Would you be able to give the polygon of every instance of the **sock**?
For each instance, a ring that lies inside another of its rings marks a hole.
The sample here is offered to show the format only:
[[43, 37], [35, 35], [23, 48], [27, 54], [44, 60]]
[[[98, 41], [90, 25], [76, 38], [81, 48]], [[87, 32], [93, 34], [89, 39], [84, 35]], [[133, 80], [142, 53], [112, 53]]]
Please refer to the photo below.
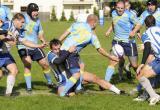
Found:
[[123, 67], [119, 67], [118, 70], [119, 75], [119, 79], [122, 80], [123, 76]]
[[64, 91], [60, 93], [60, 96], [65, 96], [66, 93], [74, 86], [77, 81], [78, 80], [73, 77], [70, 77], [68, 81], [66, 83], [64, 87]]
[[108, 89], [111, 91], [115, 92], [116, 94], [120, 94], [120, 90], [116, 87], [113, 85]]
[[31, 73], [24, 73], [24, 75], [26, 83], [27, 89], [31, 89], [32, 88], [31, 85]]
[[110, 82], [111, 79], [113, 74], [114, 74], [114, 67], [110, 66], [108, 66], [108, 68], [106, 70], [105, 80], [109, 82]]
[[13, 86], [14, 88], [15, 80], [15, 76], [13, 75], [8, 75], [7, 78], [7, 83], [6, 94], [11, 94], [12, 92]]
[[79, 80], [77, 82], [76, 86], [76, 90], [81, 90], [82, 88], [82, 75], [81, 75]]
[[45, 79], [46, 79], [48, 84], [52, 84], [51, 76], [50, 73], [50, 69], [42, 71], [44, 72]]
[[139, 83], [137, 86], [137, 90], [139, 93], [142, 89], [142, 85]]
[[149, 81], [146, 77], [144, 77], [144, 76], [139, 79], [139, 80], [141, 84], [145, 89], [147, 91], [151, 98], [158, 96], [157, 95], [153, 89]]

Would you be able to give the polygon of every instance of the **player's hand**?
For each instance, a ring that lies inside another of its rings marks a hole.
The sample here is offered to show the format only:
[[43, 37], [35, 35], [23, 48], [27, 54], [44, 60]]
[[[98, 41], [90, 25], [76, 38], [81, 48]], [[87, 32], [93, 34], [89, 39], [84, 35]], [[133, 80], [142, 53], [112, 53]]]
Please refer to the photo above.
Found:
[[140, 64], [137, 69], [136, 71], [137, 75], [137, 77], [140, 73], [140, 72], [144, 66], [144, 64]]
[[68, 51], [71, 53], [75, 52], [76, 50], [76, 46], [71, 46]]
[[107, 38], [108, 36], [109, 38], [110, 33], [108, 30], [105, 34]]
[[135, 32], [133, 31], [131, 31], [129, 36], [131, 37], [131, 38], [135, 36]]
[[8, 31], [7, 35], [13, 36], [13, 33], [10, 31]]
[[137, 38], [140, 39], [141, 39], [141, 34], [139, 33], [137, 33]]
[[119, 62], [119, 58], [113, 55], [110, 55], [109, 58], [114, 61]]
[[41, 44], [37, 47], [42, 49], [46, 47], [46, 44]]

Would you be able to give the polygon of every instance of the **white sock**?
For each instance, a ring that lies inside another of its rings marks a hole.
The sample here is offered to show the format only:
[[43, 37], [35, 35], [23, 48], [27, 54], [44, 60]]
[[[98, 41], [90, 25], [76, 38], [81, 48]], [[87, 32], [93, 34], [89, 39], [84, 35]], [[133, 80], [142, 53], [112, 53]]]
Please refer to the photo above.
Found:
[[150, 96], [152, 99], [152, 97], [156, 97], [157, 95], [155, 91], [153, 89], [151, 85], [149, 80], [145, 77], [144, 76], [140, 78], [139, 81], [142, 86], [143, 86]]
[[15, 83], [15, 76], [11, 75], [8, 75], [7, 78], [7, 83], [6, 94], [8, 94], [12, 93], [12, 90]]
[[116, 87], [113, 85], [108, 89], [111, 91], [115, 92], [116, 94], [120, 94], [120, 90]]

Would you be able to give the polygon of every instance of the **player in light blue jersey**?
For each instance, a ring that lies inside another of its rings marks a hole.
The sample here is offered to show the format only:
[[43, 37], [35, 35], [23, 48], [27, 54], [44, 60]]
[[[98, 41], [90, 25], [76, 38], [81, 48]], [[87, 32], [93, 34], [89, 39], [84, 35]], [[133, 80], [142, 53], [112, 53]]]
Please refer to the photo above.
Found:
[[[42, 67], [44, 74], [46, 81], [47, 79], [47, 84], [49, 88], [52, 88], [54, 85], [51, 79], [49, 66], [47, 62], [46, 57], [42, 49], [38, 48], [32, 48], [25, 46], [21, 44], [19, 44], [18, 46], [17, 44], [18, 50], [19, 56], [20, 56], [24, 65], [24, 75], [26, 83], [27, 88], [27, 92], [30, 93], [31, 93], [32, 89], [31, 80], [31, 67], [32, 61], [37, 61], [40, 66]], [[38, 17], [38, 13], [39, 9], [38, 5], [34, 3], [30, 3], [27, 8], [27, 12], [28, 13], [24, 14], [25, 18], [25, 36], [24, 34], [25, 38], [26, 39], [32, 42], [37, 44], [39, 39], [40, 39], [43, 44], [46, 45], [47, 45], [45, 39], [44, 40], [44, 35], [43, 30], [41, 25], [40, 20]]]
[[13, 15], [12, 15], [11, 11], [8, 7], [1, 5], [0, 6], [0, 16], [2, 19], [1, 20], [5, 21], [3, 22], [7, 21], [12, 20]]
[[[158, 4], [157, 0], [148, 0], [147, 3], [147, 10], [144, 11], [141, 15], [139, 19], [139, 21], [134, 29], [131, 33], [130, 36], [136, 35], [135, 34], [141, 27], [142, 26], [144, 25], [144, 22], [147, 16], [152, 15], [155, 17], [156, 21], [156, 26], [160, 27], [160, 8], [158, 8], [157, 4], [158, 6]], [[141, 101], [142, 99], [142, 101], [147, 99], [148, 97], [148, 96], [145, 91], [135, 99], [138, 101]], [[156, 78], [151, 79], [152, 86], [155, 87], [158, 85], [158, 82], [160, 78], [159, 76], [154, 77]], [[154, 59], [154, 55], [152, 51], [151, 52], [149, 56], [147, 61], [148, 63], [152, 61]], [[139, 84], [137, 87], [138, 92], [139, 91], [141, 91], [141, 87]]]
[[[78, 53], [89, 44], [91, 44], [96, 48], [98, 52], [104, 56], [108, 57], [109, 59], [116, 60], [117, 62], [117, 58], [113, 56], [112, 56], [105, 51], [104, 50], [101, 46], [99, 41], [97, 37], [93, 31], [95, 29], [96, 25], [96, 24], [98, 20], [97, 16], [91, 14], [87, 17], [87, 21], [86, 23], [80, 22], [75, 23], [68, 29], [63, 34], [60, 38], [62, 41], [65, 37], [66, 38], [64, 42], [61, 47], [61, 50], [67, 50], [72, 46], [76, 46], [77, 48], [75, 53], [70, 54], [68, 58], [67, 57], [68, 66], [72, 75], [72, 76], [67, 83], [64, 90], [64, 94], [61, 95], [64, 96], [71, 87], [79, 80], [80, 76], [79, 58], [79, 54]], [[67, 39], [66, 37], [67, 35]]]
[[[153, 15], [150, 15], [146, 17], [145, 22], [147, 30], [143, 33], [142, 37], [142, 41], [144, 44], [144, 50], [143, 54], [142, 61], [137, 70], [137, 78], [142, 86], [143, 86], [145, 90], [146, 90], [150, 97], [150, 105], [155, 105], [159, 100], [160, 102], [160, 96], [157, 94], [155, 92], [152, 87], [148, 78], [154, 77], [160, 74], [160, 42], [160, 27], [156, 26], [156, 21]], [[153, 50], [155, 58], [153, 61], [148, 64], [149, 63], [146, 63], [148, 57], [150, 53], [151, 49]]]
[[38, 45], [26, 40], [23, 36], [23, 31], [24, 29], [22, 28], [24, 24], [24, 16], [22, 14], [18, 13], [14, 15], [13, 20], [4, 23], [1, 19], [0, 25], [1, 23], [0, 30], [1, 34], [0, 41], [0, 68], [3, 67], [4, 67], [9, 70], [9, 75], [7, 77], [7, 86], [6, 90], [5, 95], [10, 96], [12, 93], [12, 91], [18, 71], [15, 60], [14, 60], [9, 51], [10, 51], [11, 46], [17, 43], [21, 43], [30, 47], [41, 48], [45, 47], [43, 46], [45, 45]]
[[[129, 35], [132, 30], [134, 26], [138, 21], [135, 15], [130, 12], [130, 11], [125, 9], [125, 3], [122, 1], [120, 1], [116, 3], [116, 11], [115, 9], [112, 13], [112, 26], [107, 30], [106, 35], [107, 37], [113, 30], [114, 34], [114, 37], [112, 43], [112, 45], [119, 44], [123, 47], [125, 55], [126, 56], [129, 58], [129, 62], [135, 71], [138, 65], [138, 56], [137, 47], [135, 41], [129, 38]], [[114, 72], [115, 69], [114, 68], [117, 63], [118, 62], [113, 61], [112, 60], [106, 70], [105, 80], [110, 81]], [[124, 63], [124, 59], [123, 56], [120, 60], [119, 65], [119, 76], [120, 80], [123, 80], [122, 74]]]
[[141, 26], [144, 25], [144, 21], [147, 16], [149, 15], [153, 15], [155, 17], [156, 21], [156, 26], [160, 26], [160, 8], [157, 7], [158, 3], [157, 0], [148, 0], [147, 3], [147, 10], [144, 11], [141, 15], [139, 19], [139, 21], [134, 29], [130, 34], [131, 37], [133, 37], [136, 33], [139, 29], [140, 31]]

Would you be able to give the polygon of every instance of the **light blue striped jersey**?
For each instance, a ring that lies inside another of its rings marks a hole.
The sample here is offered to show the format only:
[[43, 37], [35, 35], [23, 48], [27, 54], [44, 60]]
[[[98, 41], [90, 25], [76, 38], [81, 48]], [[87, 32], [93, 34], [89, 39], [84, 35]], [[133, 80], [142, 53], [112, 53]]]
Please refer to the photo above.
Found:
[[1, 5], [0, 6], [0, 18], [3, 22], [12, 20], [13, 15], [12, 14], [9, 8], [5, 6]]
[[[40, 22], [40, 19], [38, 19], [35, 21], [34, 21], [31, 19], [30, 18], [27, 14], [24, 14], [25, 18], [25, 27], [24, 27], [26, 31], [25, 32], [25, 36], [24, 34], [25, 38], [26, 40], [27, 38], [27, 40], [32, 42], [36, 44], [38, 43], [38, 36], [39, 34], [43, 34], [43, 30]], [[18, 45], [18, 49], [26, 48], [24, 45]], [[26, 47], [28, 48], [30, 47]]]
[[67, 50], [72, 46], [76, 46], [77, 48], [77, 52], [79, 52], [85, 47], [89, 44], [91, 44], [97, 49], [101, 47], [100, 43], [97, 37], [93, 32], [89, 24], [87, 23], [79, 22], [75, 22], [77, 23], [72, 24], [70, 28], [68, 30], [70, 33], [69, 37], [68, 35], [61, 47], [61, 50]]
[[126, 10], [124, 12], [121, 16], [118, 15], [115, 9], [112, 13], [113, 31], [114, 29], [114, 39], [116, 40], [120, 40], [125, 42], [129, 42], [129, 35], [132, 30], [134, 26], [138, 21], [137, 17], [132, 13], [130, 11]]
[[156, 26], [159, 26], [160, 28], [160, 8], [157, 8], [155, 12], [153, 13], [152, 13], [147, 10], [144, 11], [139, 18], [139, 23], [142, 25], [144, 25], [144, 20], [145, 20], [147, 16], [152, 15], [155, 17], [156, 21]]
[[67, 71], [64, 64], [63, 63], [58, 65], [56, 64], [54, 64], [54, 60], [59, 57], [59, 56], [54, 53], [55, 52], [50, 51], [49, 53], [48, 51], [47, 59], [50, 67], [52, 71], [53, 72], [56, 79], [58, 83], [67, 82], [68, 78], [67, 79], [66, 71]]
[[144, 33], [143, 32], [142, 39], [141, 37], [143, 43], [150, 42], [151, 44], [152, 50], [153, 48], [154, 53], [157, 58], [160, 58], [160, 27], [156, 26], [148, 28]]

